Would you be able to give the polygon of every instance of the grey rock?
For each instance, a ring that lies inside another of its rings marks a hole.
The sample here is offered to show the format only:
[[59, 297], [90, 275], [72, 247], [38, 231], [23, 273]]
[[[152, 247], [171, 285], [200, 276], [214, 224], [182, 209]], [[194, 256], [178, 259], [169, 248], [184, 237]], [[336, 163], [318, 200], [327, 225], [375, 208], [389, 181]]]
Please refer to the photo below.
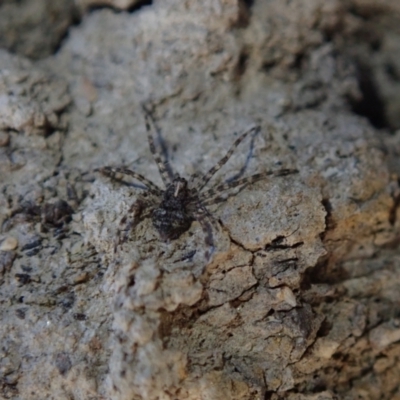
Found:
[[[74, 26], [56, 54], [36, 63], [3, 50], [0, 54], [0, 129], [8, 135], [0, 148], [0, 243], [13, 236], [19, 247], [0, 253], [1, 342], [0, 397], [16, 399], [68, 398], [85, 399], [242, 399], [267, 398], [311, 399], [356, 398], [367, 392], [371, 399], [389, 399], [398, 390], [399, 354], [397, 318], [399, 268], [397, 243], [399, 235], [398, 135], [385, 138], [363, 117], [355, 115], [347, 99], [355, 101], [363, 95], [358, 84], [356, 66], [335, 41], [326, 39], [327, 32], [350, 23], [351, 15], [339, 2], [314, 0], [309, 2], [256, 2], [250, 7], [232, 0], [175, 2], [170, 0], [143, 7], [133, 13], [116, 13], [106, 9], [89, 12], [78, 26]], [[225, 153], [238, 133], [257, 123], [261, 132], [254, 137], [252, 153], [248, 139], [210, 183], [220, 184], [244, 170], [245, 175], [295, 167], [299, 173], [262, 180], [233, 193], [227, 200], [208, 208], [217, 221], [213, 227], [215, 250], [210, 261], [200, 224], [196, 221], [178, 240], [162, 242], [149, 219], [144, 219], [130, 234], [128, 241], [114, 250], [120, 222], [142, 189], [112, 181], [94, 172], [99, 166], [124, 164], [162, 186], [157, 167], [149, 151], [140, 103], [152, 101], [157, 124], [168, 147], [171, 166], [184, 177], [209, 170]], [[57, 223], [47, 217], [57, 208]], [[381, 6], [387, 14], [391, 5]], [[68, 217], [58, 215], [67, 209]]]

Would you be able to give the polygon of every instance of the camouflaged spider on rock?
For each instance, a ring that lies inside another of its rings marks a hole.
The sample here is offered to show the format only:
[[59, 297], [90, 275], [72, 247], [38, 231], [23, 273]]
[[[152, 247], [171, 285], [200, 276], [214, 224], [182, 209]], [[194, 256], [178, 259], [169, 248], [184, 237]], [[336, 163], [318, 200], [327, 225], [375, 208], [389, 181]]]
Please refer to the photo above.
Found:
[[161, 188], [141, 175], [124, 167], [116, 167], [106, 166], [95, 170], [110, 178], [122, 182], [118, 175], [127, 175], [143, 184], [148, 195], [145, 199], [141, 196], [133, 203], [128, 212], [120, 221], [120, 225], [125, 227], [119, 232], [124, 232], [123, 236], [119, 236], [115, 248], [127, 240], [130, 232], [143, 218], [151, 218], [153, 224], [163, 241], [175, 240], [190, 228], [193, 221], [197, 220], [202, 227], [205, 237], [205, 242], [209, 249], [206, 254], [207, 259], [212, 253], [214, 248], [213, 233], [211, 223], [213, 218], [207, 209], [207, 206], [223, 201], [221, 193], [229, 189], [253, 183], [269, 176], [284, 176], [298, 171], [294, 169], [284, 169], [255, 174], [251, 176], [229, 181], [204, 190], [208, 183], [214, 175], [229, 159], [239, 144], [251, 133], [259, 130], [259, 126], [254, 126], [239, 136], [221, 160], [204, 175], [196, 173], [188, 180], [177, 174], [173, 174], [169, 167], [168, 162], [164, 154], [156, 149], [155, 142], [156, 125], [153, 116], [149, 110], [143, 107], [149, 145], [151, 151], [166, 189]]

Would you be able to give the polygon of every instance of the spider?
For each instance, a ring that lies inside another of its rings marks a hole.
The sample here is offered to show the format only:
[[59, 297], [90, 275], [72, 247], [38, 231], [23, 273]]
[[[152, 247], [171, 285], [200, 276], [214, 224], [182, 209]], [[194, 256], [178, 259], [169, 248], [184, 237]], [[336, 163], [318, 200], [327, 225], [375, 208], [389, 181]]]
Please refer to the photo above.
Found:
[[[209, 249], [206, 253], [207, 260], [214, 250], [213, 232], [211, 224], [213, 217], [207, 209], [207, 206], [226, 200], [220, 194], [229, 189], [254, 183], [268, 176], [283, 176], [298, 172], [294, 169], [284, 169], [255, 174], [251, 176], [228, 181], [210, 188], [205, 188], [211, 179], [230, 158], [239, 144], [251, 133], [259, 130], [259, 126], [253, 126], [238, 137], [223, 158], [204, 175], [196, 173], [188, 180], [182, 177], [177, 173], [173, 174], [169, 167], [165, 149], [158, 151], [155, 145], [155, 133], [157, 129], [152, 113], [142, 105], [150, 150], [158, 167], [165, 189], [161, 188], [143, 176], [125, 167], [118, 167], [106, 166], [95, 170], [110, 178], [119, 181], [124, 181], [117, 175], [126, 175], [143, 184], [147, 197], [140, 196], [132, 205], [126, 215], [121, 218], [120, 225], [125, 227], [121, 230], [114, 249], [119, 245], [127, 240], [130, 232], [145, 218], [151, 218], [153, 225], [158, 232], [161, 240], [166, 241], [178, 239], [183, 233], [189, 230], [193, 221], [197, 220], [201, 225], [205, 238], [205, 242]], [[124, 232], [122, 238], [120, 233]]]

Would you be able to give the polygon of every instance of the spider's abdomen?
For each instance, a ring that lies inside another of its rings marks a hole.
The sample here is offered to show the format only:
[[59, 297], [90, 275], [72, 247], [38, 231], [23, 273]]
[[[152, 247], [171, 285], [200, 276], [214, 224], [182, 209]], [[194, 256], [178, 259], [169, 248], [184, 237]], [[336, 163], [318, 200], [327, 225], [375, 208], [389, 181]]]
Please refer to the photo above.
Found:
[[[189, 229], [193, 220], [190, 216], [187, 215], [185, 208], [181, 202], [176, 202], [177, 204], [166, 203], [164, 200], [158, 208], [154, 209], [152, 216], [153, 225], [157, 230], [164, 241], [168, 239], [172, 240], [176, 239], [182, 234]], [[174, 199], [169, 199], [173, 202]]]

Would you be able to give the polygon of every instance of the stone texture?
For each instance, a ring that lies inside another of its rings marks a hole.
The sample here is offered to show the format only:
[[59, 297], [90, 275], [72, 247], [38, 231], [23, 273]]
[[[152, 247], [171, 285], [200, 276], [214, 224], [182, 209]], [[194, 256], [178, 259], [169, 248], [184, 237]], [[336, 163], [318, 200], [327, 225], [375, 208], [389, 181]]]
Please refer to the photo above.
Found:
[[[400, 354], [398, 318], [399, 288], [399, 135], [378, 134], [369, 121], [354, 113], [354, 104], [365, 96], [357, 76], [357, 67], [339, 41], [354, 32], [349, 4], [337, 1], [254, 2], [251, 6], [233, 0], [181, 1], [168, 0], [145, 6], [132, 13], [116, 13], [108, 9], [90, 11], [78, 26], [71, 27], [57, 54], [36, 63], [4, 51], [0, 51], [0, 283], [1, 397], [15, 399], [266, 399], [391, 399], [399, 397]], [[162, 185], [157, 169], [149, 151], [140, 102], [152, 100], [158, 125], [168, 144], [171, 166], [183, 176], [210, 169], [240, 133], [254, 123], [261, 127], [250, 151], [248, 139], [213, 180], [216, 185], [244, 170], [246, 175], [284, 168], [298, 168], [297, 174], [263, 180], [242, 189], [209, 210], [215, 216], [213, 257], [207, 261], [203, 230], [197, 222], [175, 242], [163, 243], [148, 218], [139, 224], [125, 244], [114, 250], [120, 222], [141, 189], [112, 182], [92, 171], [100, 166], [124, 164]], [[395, 15], [391, 6], [382, 3], [382, 12]]]
[[73, 0], [59, 0], [55, 1], [47, 0], [24, 0], [20, 1], [6, 0], [1, 2], [0, 7], [0, 47], [7, 49], [12, 52], [36, 59], [42, 58], [54, 53], [57, 49], [72, 23], [78, 20], [78, 9]]
[[376, 127], [381, 128], [388, 126], [392, 129], [400, 129], [400, 120], [398, 110], [400, 102], [399, 93], [400, 49], [399, 43], [398, 20], [400, 16], [400, 8], [398, 2], [365, 0], [354, 0], [347, 2], [343, 2], [345, 17], [341, 32], [335, 39], [341, 49], [353, 58], [361, 88], [372, 101], [367, 101], [361, 98], [354, 103], [354, 109], [364, 115], [368, 114], [371, 121]]

